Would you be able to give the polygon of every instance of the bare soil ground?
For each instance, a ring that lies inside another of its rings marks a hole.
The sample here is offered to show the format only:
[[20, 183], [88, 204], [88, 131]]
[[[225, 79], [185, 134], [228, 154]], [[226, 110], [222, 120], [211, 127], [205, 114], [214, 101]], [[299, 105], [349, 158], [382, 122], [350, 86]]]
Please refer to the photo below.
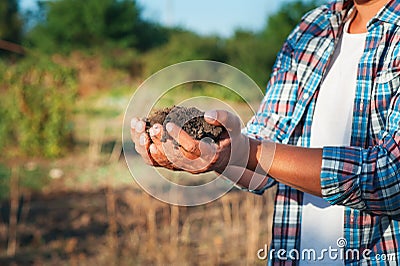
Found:
[[32, 195], [28, 198], [21, 198], [19, 206], [17, 232], [17, 247], [15, 256], [7, 255], [9, 208], [9, 201], [1, 202], [0, 231], [0, 265], [167, 265], [238, 265], [249, 264], [264, 265], [266, 261], [258, 261], [256, 254], [257, 250], [267, 244], [269, 239], [272, 193], [260, 197], [241, 192], [233, 191], [216, 201], [199, 207], [182, 207], [170, 206], [152, 198], [133, 186], [115, 189], [106, 188], [95, 191], [79, 192], [57, 191]]

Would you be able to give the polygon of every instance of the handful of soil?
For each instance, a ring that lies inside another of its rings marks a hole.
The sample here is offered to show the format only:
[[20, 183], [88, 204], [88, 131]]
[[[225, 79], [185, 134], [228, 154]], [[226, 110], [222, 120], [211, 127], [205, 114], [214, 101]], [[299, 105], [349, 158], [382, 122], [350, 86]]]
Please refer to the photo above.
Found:
[[221, 135], [225, 130], [225, 127], [211, 125], [206, 122], [204, 118], [204, 114], [205, 113], [194, 107], [190, 107], [188, 108], [180, 106], [173, 106], [153, 111], [149, 116], [150, 117], [143, 119], [146, 123], [146, 130], [147, 132], [154, 124], [158, 123], [162, 125], [164, 129], [164, 133], [161, 140], [165, 141], [170, 138], [165, 128], [165, 126], [168, 122], [172, 122], [180, 127], [195, 139], [199, 140], [207, 137], [212, 139], [214, 142], [218, 142]]

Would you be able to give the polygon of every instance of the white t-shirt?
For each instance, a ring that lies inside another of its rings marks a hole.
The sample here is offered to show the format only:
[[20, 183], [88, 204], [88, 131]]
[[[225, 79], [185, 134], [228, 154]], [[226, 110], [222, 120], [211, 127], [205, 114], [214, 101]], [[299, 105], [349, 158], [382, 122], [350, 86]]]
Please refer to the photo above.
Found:
[[[311, 147], [336, 146], [348, 146], [350, 142], [353, 116], [353, 112], [357, 75], [358, 64], [364, 50], [366, 34], [348, 34], [348, 23], [346, 23], [343, 35], [334, 53], [331, 66], [321, 86], [315, 108], [311, 130]], [[311, 249], [315, 251], [315, 262], [312, 254], [309, 258], [306, 251], [306, 255], [299, 265], [343, 265], [343, 261], [339, 255], [340, 249], [337, 244], [338, 239], [343, 238], [344, 211], [342, 206], [331, 206], [328, 202], [321, 198], [305, 193], [304, 196], [301, 229], [301, 239], [300, 258], [302, 259], [302, 251]], [[322, 253], [323, 248], [329, 250], [329, 246], [333, 249], [338, 249], [337, 254], [339, 258], [335, 259], [328, 252]]]

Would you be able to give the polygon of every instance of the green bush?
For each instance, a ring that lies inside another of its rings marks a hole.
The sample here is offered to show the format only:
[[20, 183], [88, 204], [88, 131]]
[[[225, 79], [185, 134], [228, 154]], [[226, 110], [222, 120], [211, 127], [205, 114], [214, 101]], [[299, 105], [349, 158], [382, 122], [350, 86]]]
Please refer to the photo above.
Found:
[[40, 5], [43, 16], [41, 19], [35, 21], [36, 23], [32, 29], [27, 32], [27, 42], [43, 52], [48, 53], [67, 53], [77, 50], [81, 50], [90, 52], [93, 48], [105, 48], [109, 47], [128, 48], [134, 48], [140, 51], [145, 51], [166, 42], [167, 38], [166, 31], [160, 25], [142, 19], [141, 14], [142, 10], [135, 0], [59, 0], [57, 1], [41, 1]]
[[144, 69], [143, 73], [146, 78], [158, 71], [168, 66], [190, 60], [213, 60], [222, 62], [226, 62], [227, 58], [226, 51], [225, 53], [223, 40], [215, 36], [203, 37], [187, 31], [177, 29], [177, 30], [171, 32], [169, 42], [162, 46], [155, 48], [144, 55], [142, 59]]
[[31, 56], [13, 65], [8, 65], [4, 63], [1, 64], [2, 72], [0, 78], [2, 86], [0, 92], [2, 103], [0, 110], [1, 121], [0, 130], [0, 147], [6, 152], [15, 147], [23, 154], [34, 156], [56, 157], [62, 154], [70, 143], [72, 127], [71, 120], [71, 116], [76, 89], [74, 71], [56, 64], [46, 57], [41, 57]]

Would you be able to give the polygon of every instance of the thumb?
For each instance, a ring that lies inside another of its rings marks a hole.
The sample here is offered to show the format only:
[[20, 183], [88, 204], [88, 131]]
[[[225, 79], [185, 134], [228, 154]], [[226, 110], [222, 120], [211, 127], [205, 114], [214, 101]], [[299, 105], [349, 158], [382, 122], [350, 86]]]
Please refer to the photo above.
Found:
[[237, 135], [241, 133], [241, 121], [239, 117], [230, 112], [223, 110], [211, 110], [205, 112], [204, 117], [207, 123], [217, 126], [221, 126], [225, 127], [228, 132], [230, 132], [230, 134]]

